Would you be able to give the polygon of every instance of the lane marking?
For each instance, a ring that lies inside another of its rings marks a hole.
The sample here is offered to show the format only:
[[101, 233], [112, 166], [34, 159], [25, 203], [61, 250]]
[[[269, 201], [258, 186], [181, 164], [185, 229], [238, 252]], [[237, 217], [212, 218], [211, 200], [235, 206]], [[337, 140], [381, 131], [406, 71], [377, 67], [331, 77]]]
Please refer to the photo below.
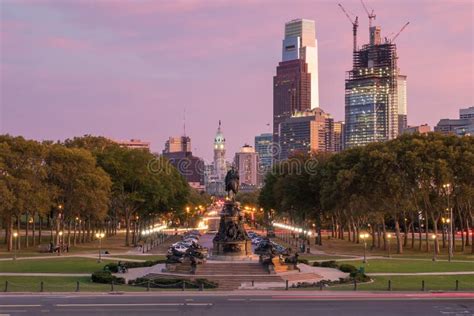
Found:
[[211, 306], [214, 304], [212, 303], [186, 303], [187, 306]]
[[94, 303], [90, 304], [84, 303], [86, 304], [55, 304], [55, 306], [60, 307], [98, 307], [107, 306], [107, 307], [114, 306], [183, 306], [186, 304], [182, 303], [138, 303], [122, 304], [124, 303], [119, 304], [115, 303], [111, 303], [95, 304]]
[[15, 304], [10, 305], [6, 304], [8, 305], [0, 305], [0, 307], [39, 307], [43, 305], [35, 304], [28, 305], [24, 304], [19, 304], [13, 305]]

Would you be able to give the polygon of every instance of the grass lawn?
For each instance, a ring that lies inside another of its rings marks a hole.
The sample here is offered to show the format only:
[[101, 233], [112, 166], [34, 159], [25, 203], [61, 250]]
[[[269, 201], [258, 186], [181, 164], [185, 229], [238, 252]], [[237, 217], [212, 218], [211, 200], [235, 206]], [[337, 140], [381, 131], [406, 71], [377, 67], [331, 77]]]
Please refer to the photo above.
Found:
[[166, 256], [162, 255], [121, 255], [117, 254], [119, 255], [111, 255], [109, 256], [114, 257], [126, 259], [135, 259], [147, 261], [153, 261], [166, 259]]
[[432, 272], [445, 272], [468, 271], [474, 271], [474, 262], [455, 262], [437, 261], [435, 262], [427, 260], [390, 260], [374, 259], [372, 260], [368, 260], [368, 264], [363, 264], [361, 260], [355, 261], [339, 261], [338, 264], [347, 263], [359, 267], [365, 267], [365, 272], [368, 273], [386, 272], [403, 273]]
[[[435, 290], [451, 291], [455, 290], [455, 284], [456, 280], [459, 280], [459, 291], [474, 291], [474, 275], [456, 275], [454, 276], [383, 276], [373, 277], [374, 281], [375, 282], [363, 284], [358, 284], [357, 289], [360, 290], [364, 290], [387, 291], [388, 287], [388, 281], [391, 280], [393, 291], [420, 291], [422, 286], [422, 280], [425, 280], [425, 291], [437, 291]], [[346, 285], [340, 285], [327, 288], [330, 290], [353, 290], [353, 284], [348, 284]]]
[[[363, 243], [358, 244], [345, 240], [333, 239], [327, 239], [327, 236], [323, 236], [323, 246], [318, 246], [314, 245], [314, 241], [312, 238], [310, 248], [313, 249], [325, 252], [326, 255], [336, 257], [339, 255], [343, 255], [362, 256], [364, 249]], [[429, 252], [425, 252], [425, 246], [424, 242], [422, 250], [418, 250], [418, 241], [415, 242], [415, 248], [410, 248], [411, 243], [409, 238], [408, 247], [403, 247], [403, 254], [396, 254], [396, 245], [395, 240], [392, 240], [391, 247], [391, 253], [392, 257], [409, 258], [431, 259], [433, 254], [431, 247]], [[467, 246], [464, 253], [458, 252], [461, 247], [460, 240], [456, 240], [456, 249], [459, 250], [454, 253], [454, 260], [474, 260], [474, 254], [471, 253], [471, 246]], [[388, 252], [382, 249], [375, 248], [370, 250], [371, 242], [370, 240], [367, 244], [367, 256], [387, 256]], [[437, 257], [444, 260], [448, 260], [447, 247], [445, 248], [440, 248], [440, 253]], [[291, 247], [292, 249], [296, 249], [295, 245], [290, 245], [281, 239], [277, 238], [274, 238], [275, 241], [286, 247]]]
[[67, 258], [38, 259], [34, 259], [10, 261], [0, 261], [0, 272], [12, 272], [35, 273], [91, 273], [103, 269], [104, 265], [110, 262], [116, 262], [116, 260], [103, 260], [102, 263], [98, 263], [96, 259], [82, 258]]
[[306, 259], [309, 261], [326, 261], [342, 259], [349, 259], [351, 258], [346, 256], [328, 255], [320, 255], [306, 254], [302, 254], [298, 257], [302, 259]]

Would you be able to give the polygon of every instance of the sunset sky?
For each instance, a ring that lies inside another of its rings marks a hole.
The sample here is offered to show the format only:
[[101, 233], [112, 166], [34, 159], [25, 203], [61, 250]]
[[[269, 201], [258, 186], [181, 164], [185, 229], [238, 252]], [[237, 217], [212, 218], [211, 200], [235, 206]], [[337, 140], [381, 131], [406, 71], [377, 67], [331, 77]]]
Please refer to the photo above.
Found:
[[[138, 138], [152, 142], [152, 150], [162, 152], [166, 138], [183, 134], [183, 112], [186, 108], [186, 134], [190, 136], [194, 153], [209, 161], [212, 157], [212, 141], [220, 118], [228, 145], [227, 158], [231, 160], [236, 150], [245, 143], [253, 144], [255, 134], [271, 131], [266, 124], [272, 122], [272, 79], [281, 56], [284, 23], [295, 18], [315, 19], [319, 50], [320, 106], [337, 120], [344, 120], [344, 73], [351, 68], [352, 26], [334, 1], [311, 0], [221, 1], [164, 0], [146, 1], [119, 0], [97, 1], [79, 0], [45, 1], [0, 0], [0, 62], [0, 132], [37, 139], [61, 139], [86, 134], [101, 135], [118, 139]], [[473, 52], [474, 0], [415, 0], [395, 1], [367, 0], [368, 5], [375, 9], [377, 15], [376, 24], [382, 26], [382, 37], [396, 32], [409, 20], [409, 25], [396, 41], [401, 73], [407, 75], [408, 103], [408, 123], [412, 125], [424, 123], [435, 125], [440, 118], [458, 118], [458, 108], [474, 106], [474, 56]], [[359, 0], [339, 0], [348, 10], [358, 15], [361, 23], [358, 42], [362, 44], [368, 42], [368, 21]]]

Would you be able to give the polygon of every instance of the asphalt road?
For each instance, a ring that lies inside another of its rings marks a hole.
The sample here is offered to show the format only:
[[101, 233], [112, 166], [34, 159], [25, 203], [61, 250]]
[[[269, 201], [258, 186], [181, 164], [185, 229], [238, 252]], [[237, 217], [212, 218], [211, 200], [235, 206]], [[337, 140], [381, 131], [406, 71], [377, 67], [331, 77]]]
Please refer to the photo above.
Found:
[[297, 295], [211, 295], [171, 295], [121, 294], [111, 295], [103, 294], [61, 295], [0, 295], [0, 315], [125, 315], [129, 316], [136, 315], [217, 315], [221, 316], [242, 315], [290, 315], [294, 316], [309, 315], [348, 315], [355, 316], [359, 315], [368, 316], [415, 315], [474, 316], [474, 298], [419, 298], [399, 296], [390, 297], [386, 296], [376, 297], [364, 296], [358, 297], [334, 296], [311, 296], [311, 294]]

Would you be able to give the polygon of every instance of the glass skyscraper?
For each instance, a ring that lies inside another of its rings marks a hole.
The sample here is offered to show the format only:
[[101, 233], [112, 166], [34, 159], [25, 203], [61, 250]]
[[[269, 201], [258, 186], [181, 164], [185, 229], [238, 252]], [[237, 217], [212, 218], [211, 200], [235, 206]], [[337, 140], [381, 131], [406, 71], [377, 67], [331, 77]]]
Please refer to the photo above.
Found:
[[[387, 40], [382, 44], [380, 27], [376, 26], [370, 28], [370, 44], [364, 45], [361, 49], [354, 52], [353, 69], [347, 73], [345, 88], [345, 148], [363, 145], [373, 142], [390, 140], [396, 138], [399, 132], [399, 119], [406, 121], [406, 96], [404, 100], [405, 104], [399, 104], [399, 93], [406, 93], [406, 84], [400, 90], [398, 86], [400, 81], [406, 83], [406, 76], [400, 76], [397, 61], [396, 45]], [[404, 111], [405, 118], [399, 116], [399, 110]]]

